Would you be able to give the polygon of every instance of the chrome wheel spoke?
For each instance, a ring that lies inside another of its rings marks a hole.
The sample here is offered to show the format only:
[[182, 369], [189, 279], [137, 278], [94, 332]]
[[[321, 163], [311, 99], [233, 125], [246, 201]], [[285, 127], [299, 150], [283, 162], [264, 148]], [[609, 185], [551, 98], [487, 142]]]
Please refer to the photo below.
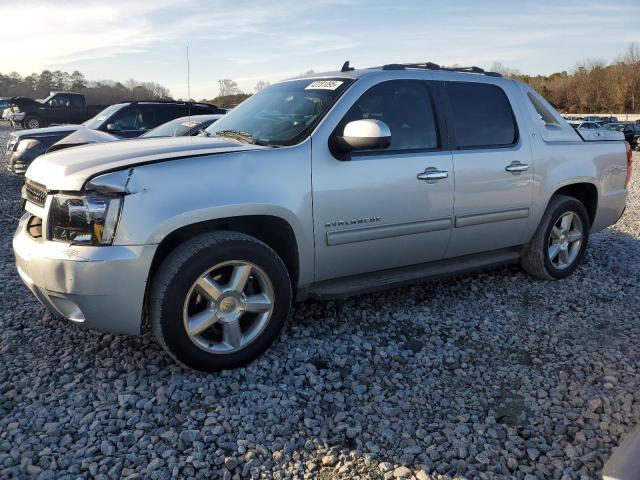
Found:
[[551, 232], [551, 237], [555, 240], [559, 239], [561, 235], [561, 229], [554, 225]]
[[562, 217], [561, 222], [560, 221], [562, 230], [566, 231], [570, 230], [573, 219], [573, 213], [568, 213]]
[[568, 263], [568, 256], [569, 258], [568, 252], [568, 248], [564, 247], [562, 247], [559, 252], [559, 257], [558, 257], [560, 262], [565, 265]]
[[231, 276], [228, 286], [228, 289], [241, 293], [244, 289], [252, 271], [252, 266], [247, 264], [243, 264], [234, 267]]
[[582, 233], [581, 231], [576, 229], [577, 230], [572, 230], [568, 232], [567, 237], [568, 241], [571, 243], [575, 242], [582, 239]]
[[208, 276], [202, 276], [196, 283], [199, 290], [211, 301], [215, 301], [220, 297], [223, 292], [221, 287], [212, 279]]
[[191, 337], [199, 335], [213, 325], [218, 319], [213, 311], [208, 309], [191, 316], [188, 320], [188, 329], [187, 334]]
[[234, 320], [228, 321], [223, 323], [223, 342], [233, 348], [239, 348], [242, 344], [243, 336], [238, 318]]
[[269, 311], [272, 307], [272, 302], [270, 298], [265, 294], [258, 294], [256, 295], [251, 295], [246, 297], [245, 304], [245, 311], [248, 312], [259, 313], [263, 313]]
[[558, 255], [561, 249], [559, 245], [555, 244], [549, 247], [549, 259], [553, 261]]

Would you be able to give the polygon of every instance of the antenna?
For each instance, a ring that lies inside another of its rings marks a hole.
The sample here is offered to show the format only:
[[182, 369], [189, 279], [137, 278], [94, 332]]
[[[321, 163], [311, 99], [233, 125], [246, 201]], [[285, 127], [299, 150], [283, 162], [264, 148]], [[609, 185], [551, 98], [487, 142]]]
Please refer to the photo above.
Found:
[[190, 109], [191, 105], [190, 84], [190, 70], [189, 51], [189, 47], [187, 43], [186, 47], [186, 51], [187, 71], [187, 82], [188, 96], [187, 100], [188, 112], [189, 122], [190, 120]]

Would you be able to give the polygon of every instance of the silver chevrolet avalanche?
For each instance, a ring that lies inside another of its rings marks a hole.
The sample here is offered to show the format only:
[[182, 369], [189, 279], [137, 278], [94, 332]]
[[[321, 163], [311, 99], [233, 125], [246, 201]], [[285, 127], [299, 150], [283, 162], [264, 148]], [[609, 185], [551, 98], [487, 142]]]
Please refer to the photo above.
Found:
[[197, 137], [145, 139], [77, 147], [41, 156], [28, 168], [23, 194], [26, 207], [13, 241], [18, 272], [29, 289], [57, 317], [102, 331], [138, 335], [146, 318], [160, 344], [176, 360], [192, 368], [213, 371], [241, 366], [261, 355], [278, 336], [294, 301], [358, 294], [448, 274], [517, 261], [530, 275], [547, 280], [562, 279], [575, 271], [583, 257], [590, 234], [615, 223], [624, 211], [631, 168], [631, 153], [620, 132], [577, 132], [540, 96], [526, 85], [477, 68], [446, 68], [424, 63], [388, 65], [354, 71], [347, 63], [340, 71], [281, 81], [252, 96]]

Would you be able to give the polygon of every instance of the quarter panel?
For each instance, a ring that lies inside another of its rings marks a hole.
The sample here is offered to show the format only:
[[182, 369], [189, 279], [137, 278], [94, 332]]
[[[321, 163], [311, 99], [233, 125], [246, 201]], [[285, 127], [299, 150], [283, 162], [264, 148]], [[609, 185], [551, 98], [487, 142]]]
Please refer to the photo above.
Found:
[[590, 232], [596, 232], [616, 222], [623, 211], [628, 191], [624, 188], [626, 173], [626, 155], [624, 142], [544, 142], [538, 136], [533, 144], [536, 161], [536, 168], [534, 182], [534, 200], [532, 217], [536, 220], [528, 233], [530, 239], [532, 237], [552, 195], [562, 187], [578, 183], [589, 183], [596, 187], [598, 194], [598, 202], [596, 216]]

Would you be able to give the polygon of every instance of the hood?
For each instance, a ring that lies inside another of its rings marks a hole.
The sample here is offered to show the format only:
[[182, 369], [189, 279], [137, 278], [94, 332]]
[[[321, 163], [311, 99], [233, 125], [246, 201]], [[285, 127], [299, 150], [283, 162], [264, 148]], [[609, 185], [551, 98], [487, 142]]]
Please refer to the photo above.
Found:
[[54, 135], [58, 136], [65, 133], [71, 133], [84, 127], [81, 125], [61, 125], [59, 126], [47, 127], [43, 128], [22, 130], [16, 131], [10, 134], [18, 139], [27, 138], [32, 138], [44, 136]]
[[124, 169], [140, 164], [151, 163], [203, 155], [226, 153], [240, 151], [270, 149], [269, 147], [246, 144], [230, 140], [207, 137], [161, 137], [91, 144], [62, 150], [42, 155], [32, 162], [26, 173], [26, 178], [46, 186], [48, 190], [79, 191], [88, 179], [104, 172]]
[[83, 127], [74, 132], [55, 143], [46, 152], [51, 152], [75, 146], [97, 143], [103, 143], [121, 140], [121, 138], [111, 134], [102, 131], [90, 129]]

